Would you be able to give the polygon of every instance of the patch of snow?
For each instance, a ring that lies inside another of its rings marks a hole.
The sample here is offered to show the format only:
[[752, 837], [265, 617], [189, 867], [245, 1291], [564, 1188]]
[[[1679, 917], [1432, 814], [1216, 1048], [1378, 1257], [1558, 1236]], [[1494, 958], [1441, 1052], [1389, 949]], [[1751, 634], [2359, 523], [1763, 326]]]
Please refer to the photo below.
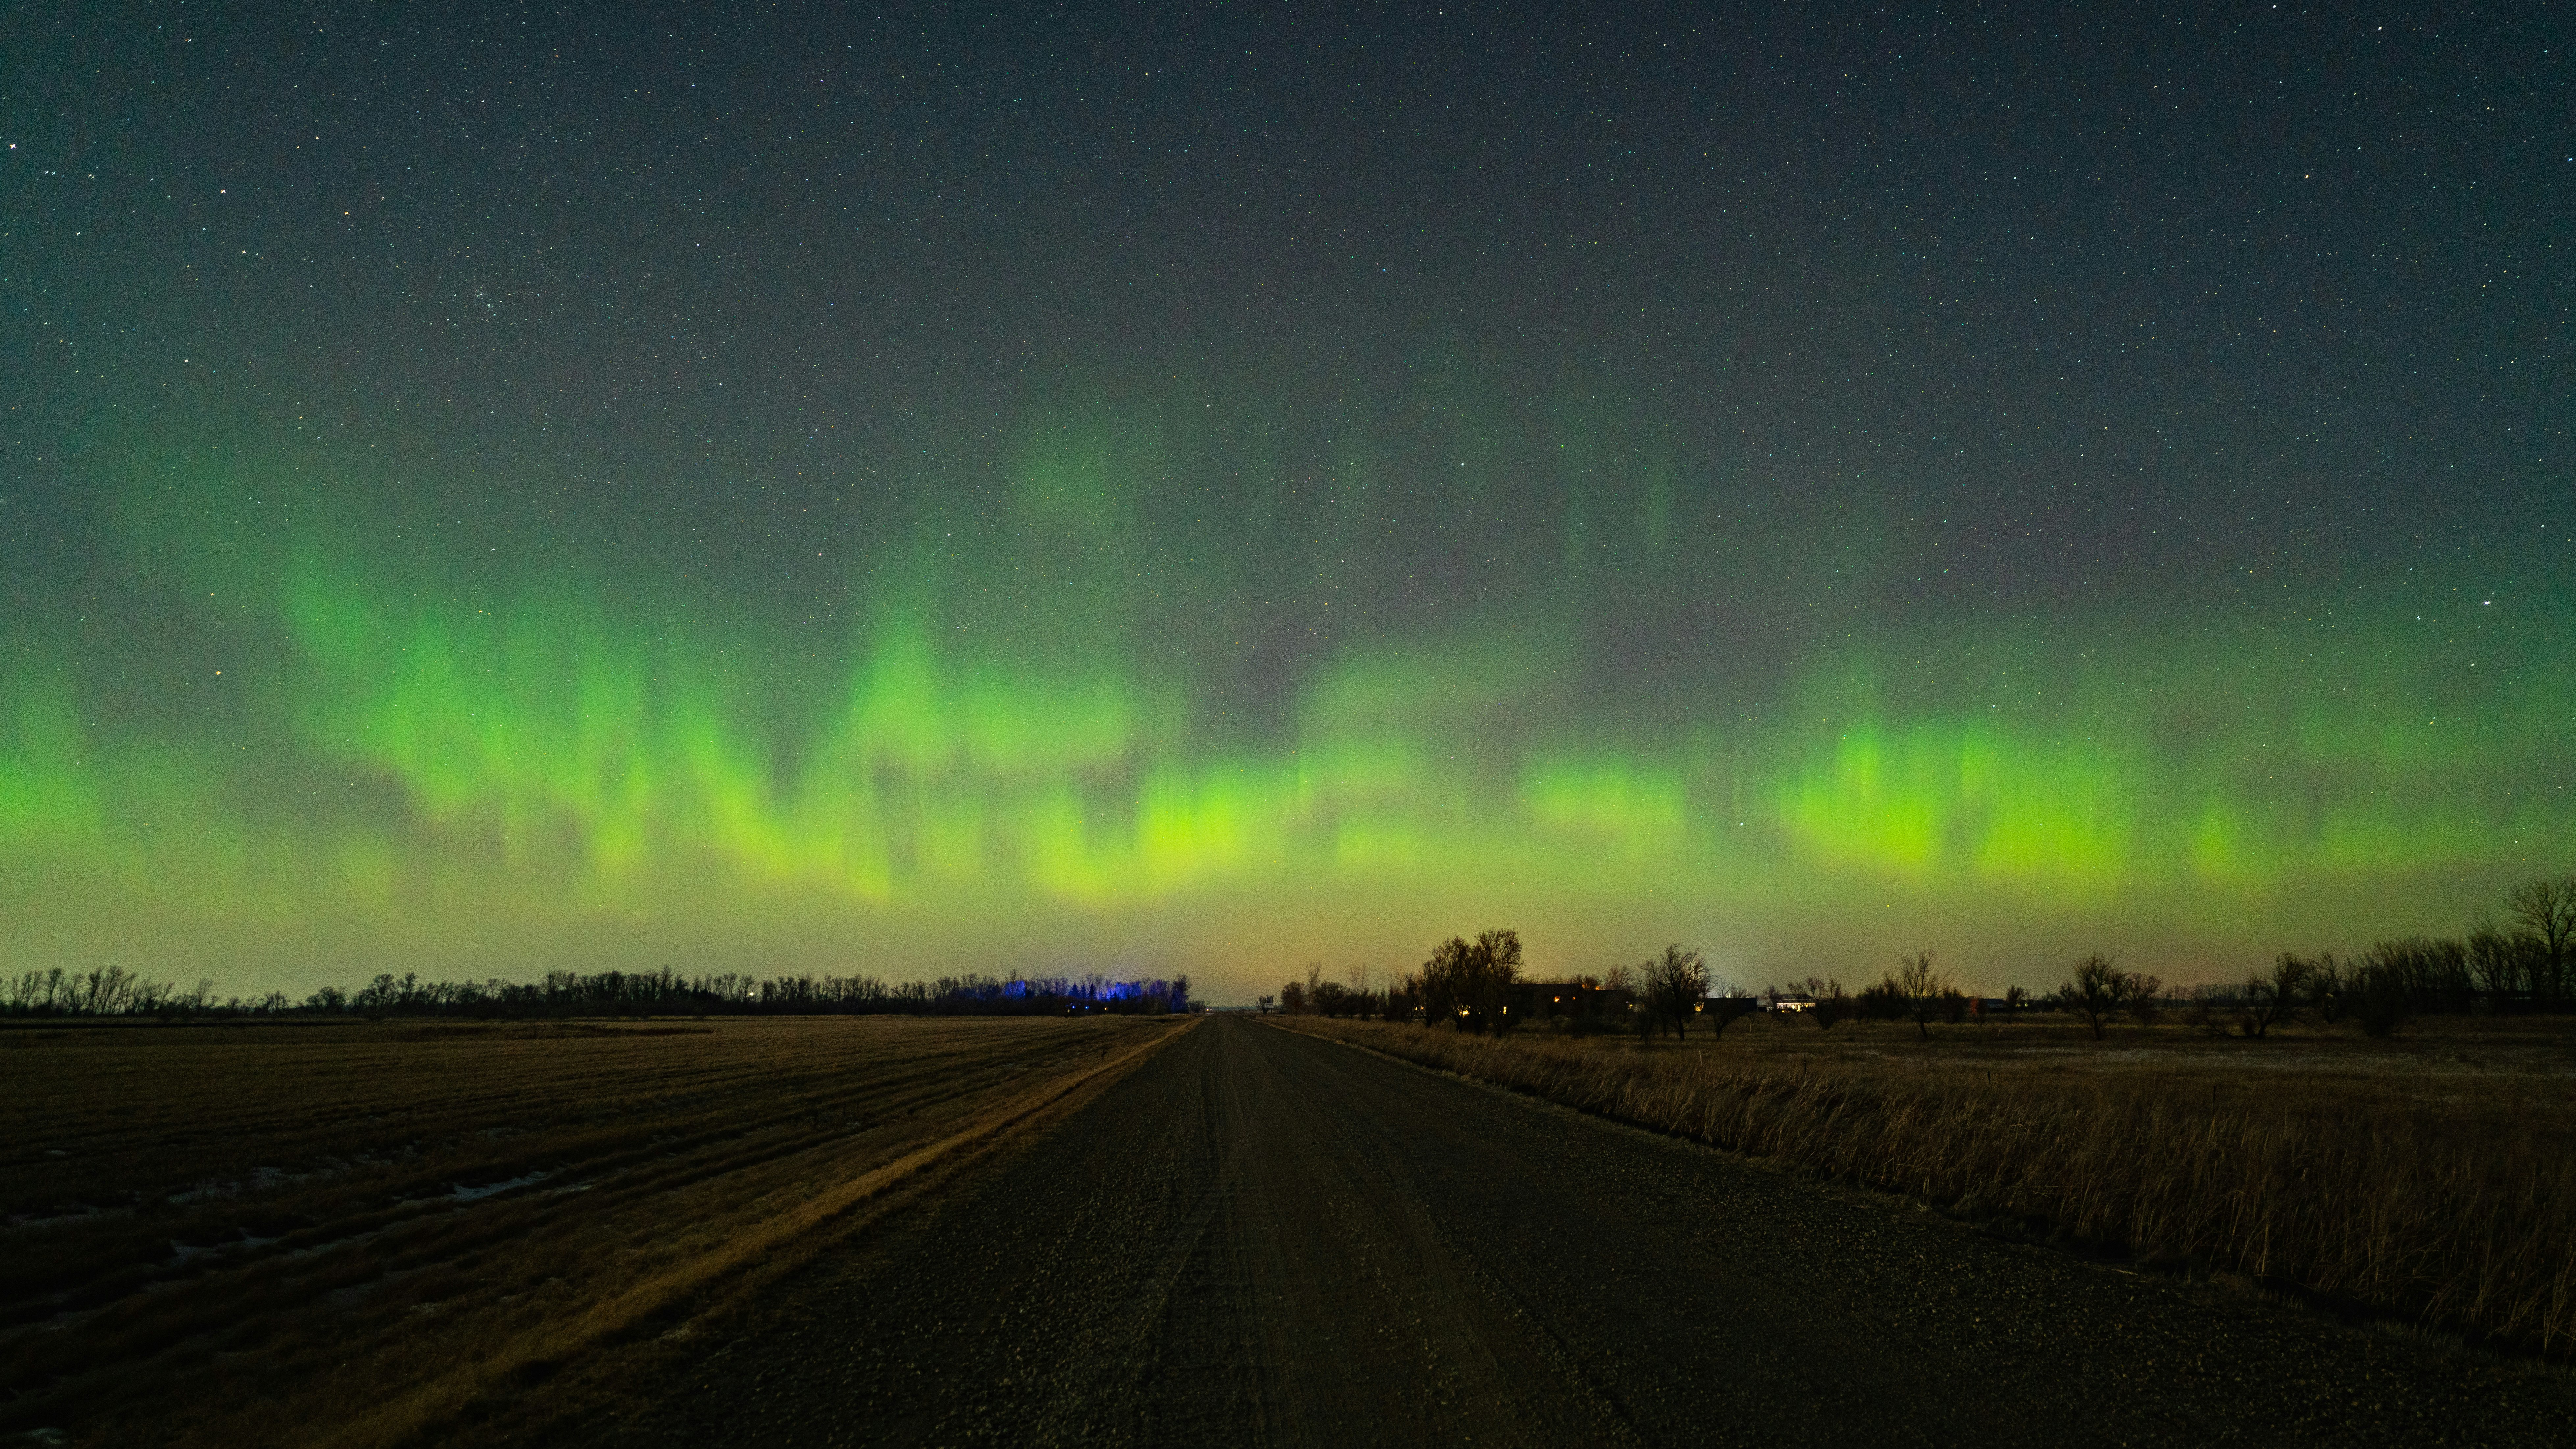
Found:
[[462, 1202], [470, 1202], [541, 1181], [548, 1175], [540, 1170], [515, 1178], [478, 1187], [460, 1186], [454, 1189], [453, 1199]]

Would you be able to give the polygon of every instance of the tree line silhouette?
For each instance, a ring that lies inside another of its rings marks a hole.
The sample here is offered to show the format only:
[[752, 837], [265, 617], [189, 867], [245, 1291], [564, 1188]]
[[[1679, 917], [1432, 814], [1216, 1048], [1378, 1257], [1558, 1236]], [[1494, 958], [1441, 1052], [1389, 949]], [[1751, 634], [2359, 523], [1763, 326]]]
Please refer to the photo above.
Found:
[[[2242, 983], [2191, 988], [2178, 1003], [2190, 1023], [2264, 1038], [2272, 1028], [2312, 1018], [2326, 1024], [2353, 1022], [2369, 1036], [2389, 1036], [2410, 1017], [2423, 1015], [2561, 1013], [2576, 1001], [2576, 876], [2534, 879], [2509, 891], [2504, 919], [2484, 911], [2464, 937], [2385, 939], [2355, 958], [2282, 952], [2268, 970], [2250, 973]], [[2096, 954], [2077, 964], [2054, 1003], [2084, 1015], [2099, 1040], [2105, 1021], [2125, 1013], [2147, 1023], [2172, 1006], [2155, 977], [2117, 971], [2109, 959]]]
[[208, 980], [187, 991], [112, 966], [83, 972], [49, 968], [0, 978], [0, 1017], [410, 1017], [517, 1018], [671, 1015], [982, 1015], [1159, 1014], [1194, 1010], [1187, 977], [1116, 980], [1101, 974], [997, 978], [975, 974], [896, 983], [865, 975], [801, 974], [762, 978], [740, 973], [686, 976], [670, 971], [547, 972], [539, 981], [423, 981], [415, 974], [380, 974], [354, 991], [326, 985], [297, 1002], [280, 990], [251, 998], [215, 998]]
[[2464, 937], [2385, 939], [2355, 958], [2282, 952], [2267, 970], [2252, 972], [2240, 983], [2210, 983], [2171, 994], [2156, 975], [2120, 971], [2111, 957], [2097, 953], [2077, 961], [2056, 991], [2038, 996], [2017, 985], [1992, 1002], [1958, 992], [1925, 952], [1913, 952], [1880, 982], [1852, 993], [1837, 980], [1816, 978], [1763, 992], [1766, 1003], [1785, 1004], [1826, 1030], [1846, 1020], [1959, 1021], [1996, 1012], [2008, 1018], [2043, 1008], [2082, 1017], [2098, 1041], [2110, 1023], [2127, 1016], [2144, 1026], [2176, 1010], [2192, 1025], [2264, 1038], [2272, 1028], [2304, 1021], [2357, 1024], [2370, 1036], [2387, 1036], [2410, 1017], [2422, 1015], [2560, 1013], [2576, 1007], [2576, 876], [2535, 879], [2508, 892], [2504, 917], [2482, 912]]
[[[1311, 965], [1304, 980], [1286, 982], [1276, 1000], [1281, 1012], [1449, 1026], [1462, 1033], [1499, 1033], [1542, 1022], [1575, 1031], [1633, 1030], [1647, 1036], [1666, 1029], [1683, 1038], [1694, 1021], [1707, 1023], [1715, 1033], [1756, 1007], [1749, 996], [1708, 997], [1710, 979], [1702, 952], [1674, 943], [1640, 966], [1614, 968], [1604, 976], [1524, 977], [1524, 949], [1515, 930], [1497, 928], [1440, 942], [1421, 966], [1377, 991], [1368, 988], [1366, 967], [1354, 968], [1347, 984], [1325, 980], [1320, 963]], [[1260, 1006], [1268, 1011], [1273, 998], [1264, 996]]]
[[2100, 1040], [2108, 1023], [2125, 1015], [2145, 1024], [2180, 1006], [2191, 1023], [2263, 1037], [2272, 1027], [2310, 1018], [2329, 1024], [2351, 1021], [2373, 1036], [2386, 1036], [2410, 1016], [2449, 1013], [2563, 1012], [2576, 1007], [2576, 876], [2535, 879], [2508, 892], [2503, 919], [2484, 912], [2462, 938], [2410, 937], [2380, 942], [2358, 957], [2280, 955], [2268, 971], [2250, 973], [2243, 983], [2196, 986], [2176, 998], [2156, 976], [2124, 971], [2098, 952], [2077, 962], [2056, 991], [2040, 997], [2017, 985], [1995, 1000], [1967, 995], [1927, 949], [1906, 953], [1879, 981], [1853, 992], [1836, 979], [1814, 977], [1754, 993], [1709, 994], [1711, 980], [1700, 951], [1674, 944], [1639, 966], [1614, 968], [1600, 977], [1526, 978], [1518, 933], [1500, 928], [1440, 942], [1420, 968], [1373, 991], [1365, 967], [1352, 969], [1347, 983], [1325, 980], [1320, 962], [1284, 985], [1274, 1004], [1283, 1012], [1445, 1026], [1467, 1033], [1499, 1032], [1543, 1022], [1561, 1029], [1685, 1033], [1695, 1021], [1717, 1033], [1757, 1009], [1797, 1015], [1828, 1029], [1844, 1021], [1911, 1021], [1926, 1038], [1929, 1024], [2049, 1009], [2081, 1016]]

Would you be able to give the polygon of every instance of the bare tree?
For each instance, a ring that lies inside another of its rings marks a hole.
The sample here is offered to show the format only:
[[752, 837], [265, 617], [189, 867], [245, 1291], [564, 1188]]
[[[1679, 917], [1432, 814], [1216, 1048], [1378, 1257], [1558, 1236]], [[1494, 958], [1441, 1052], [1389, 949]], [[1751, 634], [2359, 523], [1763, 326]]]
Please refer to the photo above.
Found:
[[2136, 1022], [2143, 1026], [2152, 1025], [2156, 1019], [2163, 992], [2163, 983], [2158, 976], [2140, 973], [2126, 973], [2123, 978], [2121, 992], [2124, 1005]]
[[1474, 942], [1456, 936], [1436, 947], [1419, 974], [1427, 1024], [1449, 1019], [1460, 1030], [1502, 1030], [1510, 1024], [1508, 1006], [1523, 963], [1523, 950], [1515, 930], [1493, 929], [1481, 932]]
[[2527, 967], [2535, 1006], [2545, 1007], [2561, 998], [2568, 983], [2570, 956], [2576, 953], [2576, 875], [2557, 879], [2540, 878], [2515, 888], [2508, 897], [2508, 907], [2521, 933], [2533, 942]]
[[1889, 979], [1922, 1038], [1928, 1040], [1928, 1021], [1942, 1009], [1942, 997], [1953, 988], [1950, 974], [1934, 965], [1935, 952], [1920, 949], [1900, 957], [1898, 967]]
[[1828, 1030], [1852, 1015], [1853, 1003], [1850, 994], [1836, 979], [1821, 979], [1811, 976], [1804, 982], [1804, 990], [1812, 1004], [1808, 1013], [1814, 1017], [1820, 1030]]
[[2074, 965], [2072, 975], [2058, 990], [2059, 1004], [2086, 1017], [2096, 1041], [2103, 1039], [2103, 1019], [2117, 1011], [2123, 1002], [2128, 979], [2117, 971], [2110, 957], [2095, 952]]
[[1511, 1026], [1509, 1006], [1512, 993], [1519, 980], [1524, 960], [1523, 947], [1514, 929], [1489, 929], [1479, 933], [1470, 957], [1472, 989], [1471, 1011], [1484, 1029], [1499, 1032]]
[[1707, 995], [1708, 973], [1702, 953], [1673, 942], [1664, 949], [1662, 955], [1643, 964], [1637, 971], [1645, 984], [1644, 993], [1650, 1019], [1669, 1018], [1677, 1037], [1685, 1040], [1689, 1019]]
[[2277, 959], [2270, 974], [2249, 974], [2245, 989], [2246, 1007], [2239, 1020], [2243, 1034], [2263, 1038], [2270, 1027], [2294, 1020], [2317, 964], [2284, 951]]
[[2321, 1021], [2330, 1024], [2337, 1022], [2352, 1009], [2358, 999], [2362, 963], [2357, 962], [2349, 975], [2330, 952], [2312, 960], [2306, 986], [2309, 1003], [2316, 1010]]
[[1438, 944], [1419, 972], [1426, 1025], [1450, 1024], [1462, 1031], [1466, 1030], [1468, 1010], [1461, 995], [1469, 969], [1470, 943], [1457, 936]]
[[2527, 939], [2498, 926], [2491, 914], [2483, 913], [2475, 921], [2465, 944], [2469, 965], [2479, 989], [2485, 993], [2493, 1010], [2510, 1010], [2518, 995], [2529, 987], [2528, 958], [2537, 954]]
[[[1399, 978], [1386, 994], [1384, 1010], [1386, 1020], [1410, 1022], [1424, 1003], [1422, 979], [1420, 973], [1407, 973]], [[1432, 1019], [1426, 1017], [1426, 1025]]]

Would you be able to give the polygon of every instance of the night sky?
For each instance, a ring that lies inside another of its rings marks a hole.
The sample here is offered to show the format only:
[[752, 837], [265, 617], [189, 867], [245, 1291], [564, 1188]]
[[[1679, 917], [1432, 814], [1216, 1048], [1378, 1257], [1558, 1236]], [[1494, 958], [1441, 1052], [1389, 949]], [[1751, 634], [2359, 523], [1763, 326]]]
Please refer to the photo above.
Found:
[[1970, 988], [2052, 984], [2088, 951], [2188, 982], [2399, 933], [2458, 930], [2514, 880], [2576, 868], [2576, 366], [2576, 68], [2552, 7], [1978, 8], [1257, 6], [895, 9], [28, 4], [0, 29], [0, 967], [111, 965], [245, 993], [395, 972], [528, 978], [547, 969], [1184, 972], [1221, 1003], [1323, 964], [1404, 969], [1450, 932], [1517, 926], [1539, 971], [1598, 970], [1685, 940], [1734, 981], [1876, 976], [1902, 948], [1934, 947]]

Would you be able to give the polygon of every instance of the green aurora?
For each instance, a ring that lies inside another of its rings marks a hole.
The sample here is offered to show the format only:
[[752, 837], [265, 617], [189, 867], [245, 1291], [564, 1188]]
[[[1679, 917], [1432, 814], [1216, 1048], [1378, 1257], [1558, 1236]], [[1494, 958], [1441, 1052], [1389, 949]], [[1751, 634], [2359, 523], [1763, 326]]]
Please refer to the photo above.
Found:
[[[2576, 697], [2565, 596], [2420, 600], [2304, 586], [2256, 605], [2162, 610], [2082, 594], [2016, 610], [1928, 605], [1894, 617], [1835, 580], [1902, 566], [1907, 540], [1845, 521], [1816, 540], [1686, 443], [1592, 408], [1447, 413], [1429, 449], [1419, 419], [1274, 418], [1264, 427], [1175, 423], [1215, 409], [1175, 393], [1149, 409], [1045, 408], [991, 449], [928, 462], [903, 507], [763, 535], [660, 529], [623, 541], [613, 511], [547, 494], [464, 507], [490, 489], [396, 464], [402, 440], [250, 448], [242, 423], [95, 432], [83, 462], [114, 539], [112, 608], [15, 619], [0, 700], [0, 899], [25, 962], [122, 963], [241, 991], [396, 969], [525, 975], [561, 964], [927, 972], [1148, 964], [1185, 969], [1229, 1001], [1316, 961], [1403, 968], [1442, 932], [1513, 923], [1543, 969], [1597, 969], [1682, 937], [1747, 985], [1811, 972], [1869, 977], [1900, 947], [1938, 946], [1971, 986], [2053, 983], [2067, 958], [2101, 948], [2185, 980], [2232, 973], [2282, 947], [2351, 946], [2380, 933], [2453, 929], [2508, 881], [2576, 861], [2566, 784]], [[1431, 537], [1477, 565], [1433, 585], [1405, 567]]]

